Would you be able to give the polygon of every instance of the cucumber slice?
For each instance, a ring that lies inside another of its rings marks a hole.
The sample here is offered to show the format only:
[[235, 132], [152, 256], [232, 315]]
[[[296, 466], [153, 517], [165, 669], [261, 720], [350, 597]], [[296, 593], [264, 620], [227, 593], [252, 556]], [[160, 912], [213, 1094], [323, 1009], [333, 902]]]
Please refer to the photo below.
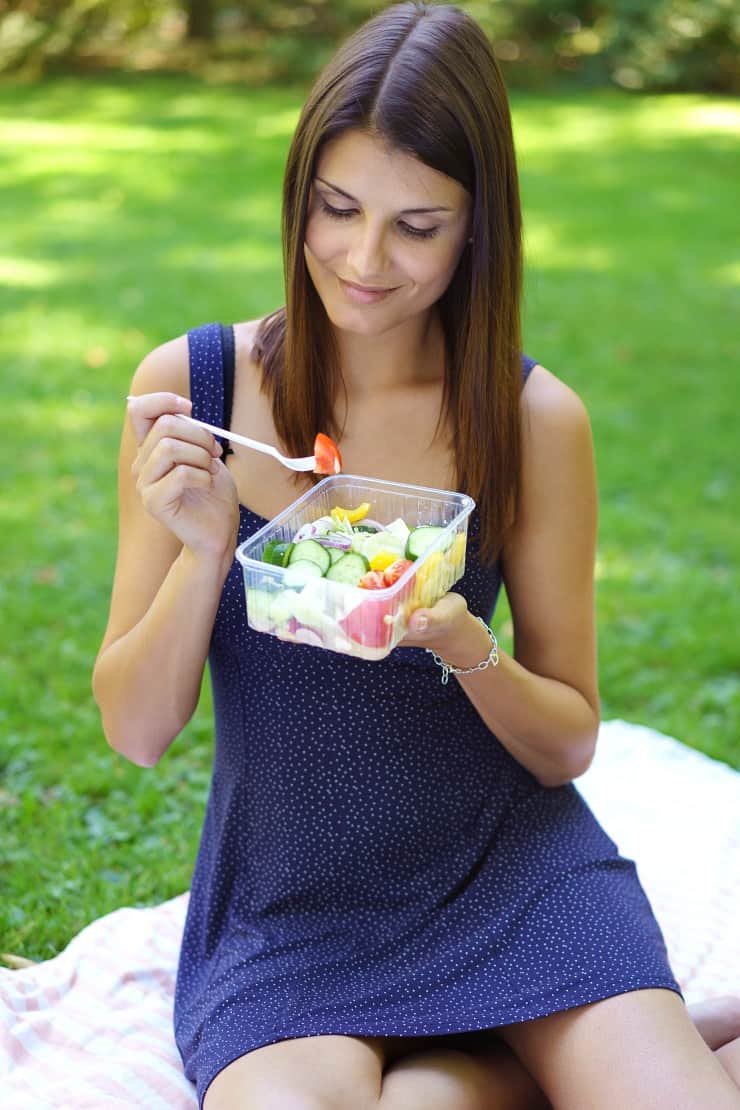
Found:
[[326, 575], [327, 580], [337, 581], [352, 586], [356, 586], [364, 575], [369, 569], [369, 564], [366, 558], [358, 553], [346, 553], [331, 566]]
[[[447, 531], [445, 527], [431, 526], [421, 526], [410, 533], [406, 545], [406, 557], [415, 561]], [[440, 549], [445, 550], [449, 542]]]
[[267, 543], [263, 552], [262, 561], [274, 565], [284, 567], [288, 565], [294, 546], [292, 542], [281, 541], [274, 539]]
[[246, 590], [246, 602], [249, 621], [252, 627], [259, 631], [268, 631], [271, 626], [270, 608], [273, 596], [270, 592], [256, 588]]
[[295, 616], [296, 599], [300, 596], [296, 592], [286, 589], [272, 596], [269, 608], [269, 618], [274, 625], [278, 626], [282, 625]]
[[288, 565], [292, 566], [296, 563], [306, 561], [314, 563], [319, 569], [320, 574], [324, 576], [331, 564], [331, 558], [326, 548], [313, 539], [305, 539], [295, 544], [289, 558]]
[[311, 583], [309, 581], [299, 593], [294, 594], [294, 610], [293, 615], [300, 624], [312, 629], [322, 635], [327, 625], [331, 623], [325, 612], [326, 600], [323, 591], [318, 595], [312, 591]]
[[340, 548], [335, 548], [327, 547], [326, 549], [330, 557], [331, 563], [332, 565], [345, 556], [348, 553]]
[[304, 584], [312, 578], [322, 577], [322, 571], [316, 562], [306, 559], [299, 559], [291, 562], [285, 570], [283, 582], [286, 587], [298, 587]]

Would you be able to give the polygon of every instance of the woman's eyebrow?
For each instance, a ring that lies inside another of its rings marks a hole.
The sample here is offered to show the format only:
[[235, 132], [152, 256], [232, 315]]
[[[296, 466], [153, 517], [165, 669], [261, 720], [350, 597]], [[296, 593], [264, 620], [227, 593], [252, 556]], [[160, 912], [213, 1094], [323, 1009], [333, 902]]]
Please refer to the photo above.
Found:
[[[431, 213], [440, 211], [449, 212], [454, 210], [444, 206], [435, 206], [433, 207], [422, 207], [403, 210], [401, 215]], [[356, 203], [360, 203], [353, 196], [320, 176], [316, 175], [316, 180], [327, 186], [333, 191]]]

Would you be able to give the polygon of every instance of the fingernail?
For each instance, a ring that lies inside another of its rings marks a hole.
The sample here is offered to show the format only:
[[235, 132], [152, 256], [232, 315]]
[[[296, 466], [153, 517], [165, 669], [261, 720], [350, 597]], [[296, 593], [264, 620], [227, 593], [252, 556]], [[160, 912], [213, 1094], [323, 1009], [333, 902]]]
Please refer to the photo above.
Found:
[[428, 619], [425, 617], [419, 617], [415, 623], [415, 631], [420, 632], [424, 632], [428, 625]]

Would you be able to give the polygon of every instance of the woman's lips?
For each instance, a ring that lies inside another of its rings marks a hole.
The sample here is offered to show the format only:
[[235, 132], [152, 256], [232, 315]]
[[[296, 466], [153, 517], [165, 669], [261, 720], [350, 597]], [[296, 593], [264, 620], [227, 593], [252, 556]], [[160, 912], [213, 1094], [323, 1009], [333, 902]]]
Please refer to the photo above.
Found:
[[384, 299], [398, 287], [386, 288], [376, 288], [359, 286], [339, 278], [339, 282], [346, 296], [355, 303], [366, 304], [370, 304], [375, 303]]

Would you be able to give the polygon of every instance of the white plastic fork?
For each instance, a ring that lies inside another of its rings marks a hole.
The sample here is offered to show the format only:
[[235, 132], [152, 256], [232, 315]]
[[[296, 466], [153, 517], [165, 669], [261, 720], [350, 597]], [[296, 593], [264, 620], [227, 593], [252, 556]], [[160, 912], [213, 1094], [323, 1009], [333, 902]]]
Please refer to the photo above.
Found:
[[297, 458], [289, 458], [280, 453], [274, 446], [258, 441], [249, 438], [178, 412], [178, 417], [211, 432], [218, 437], [225, 438], [236, 443], [272, 456], [284, 466], [295, 471], [314, 471], [316, 464], [315, 455]]

